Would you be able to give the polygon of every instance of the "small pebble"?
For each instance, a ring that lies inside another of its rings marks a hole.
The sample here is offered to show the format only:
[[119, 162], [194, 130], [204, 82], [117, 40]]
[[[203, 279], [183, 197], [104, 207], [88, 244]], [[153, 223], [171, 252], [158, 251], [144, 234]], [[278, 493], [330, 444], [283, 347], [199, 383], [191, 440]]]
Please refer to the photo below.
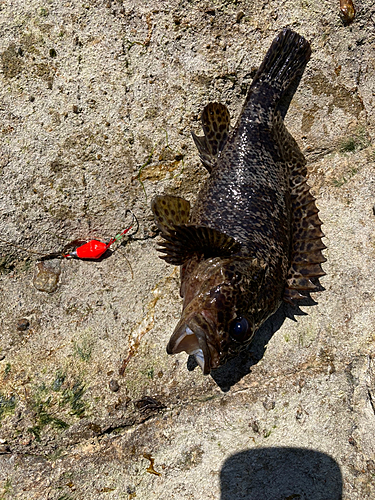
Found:
[[352, 0], [340, 0], [340, 7], [341, 15], [345, 23], [349, 24], [350, 23], [354, 20], [356, 12], [354, 5]]
[[22, 319], [18, 319], [17, 324], [17, 330], [20, 331], [25, 331], [29, 328], [30, 324], [29, 320], [25, 318], [20, 318]]
[[60, 261], [54, 262], [50, 261], [48, 262], [44, 261], [38, 263], [35, 270], [33, 282], [34, 287], [38, 290], [50, 293], [54, 292], [57, 288], [61, 271]]
[[117, 380], [113, 379], [109, 382], [109, 387], [112, 392], [117, 392], [120, 388], [120, 387]]
[[248, 425], [251, 426], [253, 431], [256, 433], [259, 433], [260, 431], [258, 422], [255, 420]]
[[263, 404], [264, 408], [268, 411], [274, 409], [275, 407], [275, 401], [264, 401]]

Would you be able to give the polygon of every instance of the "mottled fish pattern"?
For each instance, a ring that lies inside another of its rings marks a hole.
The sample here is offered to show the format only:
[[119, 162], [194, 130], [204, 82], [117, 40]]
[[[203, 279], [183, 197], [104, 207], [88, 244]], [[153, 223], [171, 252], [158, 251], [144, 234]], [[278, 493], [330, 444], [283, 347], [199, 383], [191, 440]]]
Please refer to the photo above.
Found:
[[174, 354], [184, 351], [194, 355], [205, 374], [222, 365], [249, 344], [255, 332], [271, 314], [275, 312], [283, 300], [292, 303], [317, 288], [309, 278], [325, 275], [320, 265], [324, 261], [321, 225], [314, 199], [306, 182], [306, 161], [297, 144], [286, 129], [279, 111], [280, 100], [290, 89], [292, 83], [302, 75], [311, 53], [310, 44], [301, 36], [286, 27], [274, 40], [250, 87], [236, 126], [230, 131], [230, 115], [225, 105], [210, 102], [203, 111], [201, 118], [204, 136], [200, 137], [192, 134], [202, 162], [211, 174], [198, 194], [194, 208], [182, 198], [167, 195], [154, 197], [151, 207], [163, 239], [160, 250], [168, 263], [181, 266], [181, 295], [184, 299], [182, 314], [167, 347], [167, 353]]

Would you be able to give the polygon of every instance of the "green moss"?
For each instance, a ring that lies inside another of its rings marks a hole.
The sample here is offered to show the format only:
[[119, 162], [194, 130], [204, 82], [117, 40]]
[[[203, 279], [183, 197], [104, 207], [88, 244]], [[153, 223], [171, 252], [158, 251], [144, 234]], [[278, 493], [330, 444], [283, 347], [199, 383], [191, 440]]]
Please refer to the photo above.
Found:
[[10, 273], [14, 270], [15, 266], [15, 264], [12, 257], [10, 256], [5, 256], [1, 258], [0, 259], [0, 274], [6, 274]]
[[9, 498], [13, 498], [13, 491], [12, 482], [10, 478], [9, 479], [8, 477], [2, 486], [2, 495], [0, 496], [0, 500], [4, 500]]
[[369, 146], [370, 145], [370, 141], [365, 127], [360, 126], [356, 130], [352, 136], [345, 138], [341, 141], [339, 149], [341, 153], [348, 153], [361, 150]]
[[5, 367], [4, 372], [4, 378], [5, 378], [10, 374], [11, 370], [11, 364], [8, 362]]
[[75, 342], [74, 345], [74, 349], [75, 355], [77, 355], [81, 360], [86, 362], [90, 360], [91, 359], [92, 351], [92, 342], [88, 339], [83, 339], [81, 343]]
[[344, 177], [341, 179], [334, 179], [332, 180], [332, 184], [333, 186], [338, 188], [343, 186], [347, 181], [348, 180]]
[[56, 373], [56, 377], [52, 384], [52, 390], [54, 391], [58, 391], [62, 388], [61, 387], [65, 380], [66, 377], [67, 376], [59, 371]]
[[48, 387], [43, 383], [37, 390], [34, 395], [34, 399], [31, 405], [36, 415], [36, 421], [33, 427], [28, 428], [28, 432], [34, 435], [37, 440], [40, 441], [41, 434], [44, 428], [49, 425], [57, 429], [65, 429], [70, 425], [58, 417], [56, 417], [51, 413], [50, 408], [53, 404], [52, 397], [51, 395], [46, 398], [41, 398], [45, 393], [49, 391]]
[[355, 138], [351, 137], [350, 138], [344, 139], [341, 143], [340, 148], [340, 152], [350, 152], [355, 151], [357, 143], [356, 142]]
[[13, 413], [16, 406], [16, 397], [13, 395], [7, 398], [6, 396], [0, 393], [0, 420], [6, 416]]
[[56, 415], [56, 411], [64, 411], [68, 410], [70, 414], [81, 418], [84, 414], [86, 406], [82, 399], [85, 392], [84, 386], [80, 381], [72, 382], [70, 386], [66, 386], [66, 374], [60, 370], [58, 370], [52, 382], [48, 384], [44, 382], [35, 388], [29, 401], [29, 405], [35, 414], [34, 425], [28, 428], [28, 432], [35, 436], [38, 441], [40, 441], [42, 433], [47, 426], [58, 430], [62, 430], [69, 427], [69, 423]]
[[339, 179], [333, 179], [332, 181], [332, 185], [335, 187], [339, 188], [343, 186], [345, 184], [358, 172], [358, 168], [354, 167], [351, 167], [346, 175]]
[[27, 258], [27, 259], [20, 263], [19, 267], [18, 265], [20, 271], [22, 272], [26, 272], [29, 271], [34, 263], [30, 258]]
[[40, 409], [37, 422], [35, 426], [28, 428], [28, 432], [34, 435], [39, 442], [40, 440], [41, 433], [48, 424], [57, 429], [65, 429], [69, 427], [68, 423], [50, 414], [43, 410]]
[[80, 382], [76, 382], [72, 388], [67, 388], [63, 391], [62, 398], [60, 404], [63, 405], [69, 404], [71, 408], [73, 414], [79, 417], [83, 417], [85, 410], [85, 403], [81, 400], [85, 392], [85, 386]]
[[154, 368], [152, 367], [145, 370], [142, 370], [141, 373], [146, 376], [150, 379], [153, 380], [154, 378]]

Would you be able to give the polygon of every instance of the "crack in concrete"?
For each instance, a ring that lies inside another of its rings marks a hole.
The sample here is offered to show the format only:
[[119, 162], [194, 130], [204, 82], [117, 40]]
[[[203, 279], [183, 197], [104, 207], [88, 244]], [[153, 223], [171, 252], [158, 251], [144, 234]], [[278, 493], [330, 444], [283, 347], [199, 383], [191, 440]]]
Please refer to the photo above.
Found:
[[372, 410], [374, 414], [375, 417], [375, 406], [373, 398], [371, 393], [369, 389], [368, 390], [368, 396]]
[[165, 295], [161, 293], [160, 289], [165, 287], [166, 284], [172, 280], [176, 273], [178, 268], [174, 268], [171, 274], [157, 283], [151, 293], [155, 296], [147, 306], [148, 311], [143, 319], [138, 324], [131, 334], [131, 341], [127, 357], [123, 361], [119, 370], [119, 375], [124, 376], [126, 368], [130, 361], [137, 353], [144, 335], [154, 328], [155, 307], [160, 298], [161, 298]]

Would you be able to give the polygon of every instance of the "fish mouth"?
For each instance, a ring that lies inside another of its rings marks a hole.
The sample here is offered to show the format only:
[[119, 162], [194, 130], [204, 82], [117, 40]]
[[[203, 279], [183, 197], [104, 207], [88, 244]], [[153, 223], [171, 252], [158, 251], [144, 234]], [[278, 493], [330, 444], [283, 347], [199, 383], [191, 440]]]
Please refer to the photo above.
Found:
[[211, 357], [206, 338], [207, 333], [211, 331], [211, 328], [207, 321], [200, 314], [187, 319], [181, 319], [174, 331], [167, 346], [167, 354], [176, 354], [184, 351], [188, 354], [193, 356], [205, 375], [209, 374], [211, 370]]

